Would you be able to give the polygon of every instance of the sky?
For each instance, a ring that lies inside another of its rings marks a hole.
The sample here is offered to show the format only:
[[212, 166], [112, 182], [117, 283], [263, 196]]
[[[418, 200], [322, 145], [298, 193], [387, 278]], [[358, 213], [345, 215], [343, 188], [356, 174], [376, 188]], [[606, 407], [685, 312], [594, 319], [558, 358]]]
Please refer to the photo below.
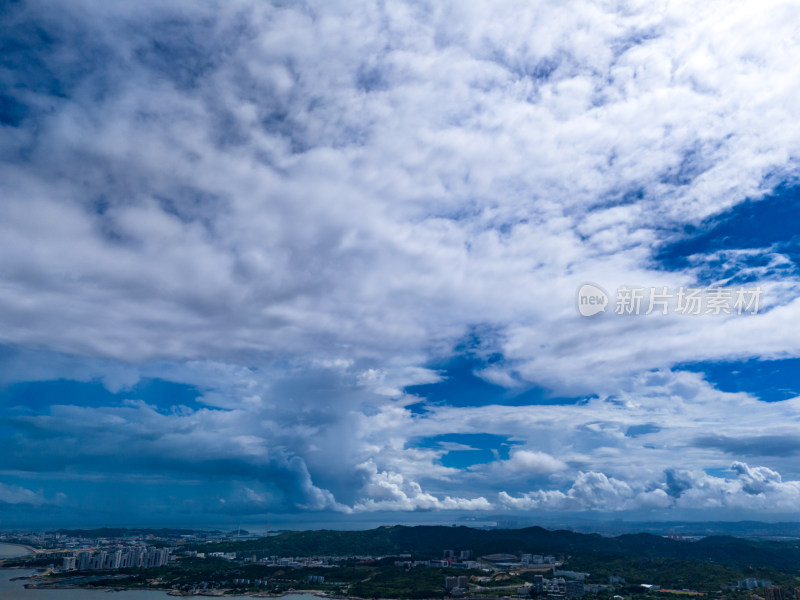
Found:
[[[260, 523], [354, 527], [361, 523], [466, 522], [523, 515], [535, 521], [626, 519], [800, 520], [800, 162], [800, 9], [794, 2], [572, 1], [154, 1], [3, 1], [0, 19], [0, 526], [221, 525]], [[586, 289], [603, 302], [590, 317], [580, 298]], [[696, 311], [680, 309], [692, 289], [704, 303]], [[641, 307], [626, 302], [640, 292]]]

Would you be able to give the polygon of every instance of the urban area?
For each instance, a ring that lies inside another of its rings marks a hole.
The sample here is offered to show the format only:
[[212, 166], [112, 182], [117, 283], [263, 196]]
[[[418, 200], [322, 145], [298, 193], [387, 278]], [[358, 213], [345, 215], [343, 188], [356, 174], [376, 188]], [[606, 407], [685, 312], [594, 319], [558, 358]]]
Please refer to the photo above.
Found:
[[[551, 599], [572, 599], [590, 596], [616, 600], [628, 600], [634, 596], [651, 593], [707, 596], [725, 599], [729, 593], [748, 600], [800, 600], [800, 587], [777, 587], [771, 580], [747, 578], [727, 583], [714, 595], [692, 588], [670, 589], [648, 581], [630, 581], [618, 574], [604, 575], [602, 581], [590, 573], [566, 568], [567, 556], [557, 554], [499, 553], [478, 556], [470, 549], [444, 549], [437, 558], [421, 558], [408, 553], [383, 555], [279, 556], [251, 550], [225, 551], [203, 549], [246, 542], [248, 536], [241, 533], [150, 533], [134, 535], [85, 537], [60, 533], [22, 533], [0, 534], [0, 542], [24, 544], [35, 550], [31, 556], [6, 561], [5, 567], [34, 567], [40, 570], [25, 587], [101, 587], [110, 589], [150, 588], [163, 589], [174, 595], [221, 595], [246, 592], [256, 595], [272, 595], [306, 591], [337, 597], [437, 597], [490, 599], [544, 597]], [[398, 586], [409, 585], [409, 580], [423, 585], [407, 594], [398, 593]]]

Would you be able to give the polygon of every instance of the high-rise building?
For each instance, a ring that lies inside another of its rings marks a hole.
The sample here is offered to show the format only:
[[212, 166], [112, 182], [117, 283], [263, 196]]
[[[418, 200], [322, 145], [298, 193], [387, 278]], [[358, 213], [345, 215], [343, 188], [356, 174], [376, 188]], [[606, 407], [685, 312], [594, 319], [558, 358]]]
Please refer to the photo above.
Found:
[[147, 554], [146, 566], [151, 568], [154, 567], [160, 567], [166, 565], [169, 559], [169, 548], [151, 548]]
[[113, 570], [119, 569], [122, 555], [122, 550], [117, 550], [108, 554], [105, 561], [105, 568]]
[[566, 582], [565, 587], [565, 594], [567, 598], [578, 598], [584, 596], [585, 589], [583, 581], [577, 580], [571, 580]]
[[754, 578], [748, 578], [737, 582], [739, 589], [750, 590], [754, 589], [758, 587], [758, 581]]
[[781, 588], [772, 586], [765, 588], [765, 599], [768, 600], [789, 600], [785, 598], [783, 592]]
[[84, 551], [78, 553], [77, 568], [80, 570], [87, 570], [91, 568], [92, 558], [92, 551]]
[[135, 548], [134, 561], [134, 566], [138, 568], [143, 568], [146, 563], [146, 549], [142, 547]]
[[107, 553], [101, 550], [96, 553], [92, 556], [91, 564], [90, 569], [97, 570], [104, 569], [105, 567]]
[[562, 578], [552, 578], [550, 581], [549, 589], [547, 589], [548, 593], [553, 594], [560, 594], [562, 595], [566, 593], [566, 581]]

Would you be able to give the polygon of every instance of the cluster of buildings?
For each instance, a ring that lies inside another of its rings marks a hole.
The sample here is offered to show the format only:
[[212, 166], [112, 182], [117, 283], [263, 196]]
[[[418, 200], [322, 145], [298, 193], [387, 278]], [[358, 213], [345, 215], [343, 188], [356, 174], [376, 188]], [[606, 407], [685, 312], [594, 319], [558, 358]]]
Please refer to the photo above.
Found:
[[[555, 576], [548, 579], [541, 575], [535, 575], [533, 583], [516, 589], [519, 596], [530, 596], [533, 591], [539, 594], [545, 593], [549, 598], [565, 598], [569, 599], [582, 597], [586, 591], [583, 579], [566, 579], [562, 577]], [[587, 574], [580, 573], [585, 577]]]
[[[482, 567], [479, 562], [472, 560], [472, 550], [455, 551], [451, 550], [444, 550], [443, 555], [441, 559], [427, 560], [397, 560], [394, 564], [399, 567], [410, 568], [420, 566], [439, 568], [473, 569]], [[410, 558], [410, 555], [400, 555], [400, 558]]]
[[[530, 597], [533, 593], [544, 594], [552, 598], [573, 599], [582, 597], [588, 590], [583, 581], [590, 574], [556, 569], [562, 564], [552, 555], [543, 555], [522, 553], [519, 557], [512, 554], [499, 553], [482, 556], [479, 561], [472, 561], [472, 552], [468, 550], [461, 551], [457, 553], [451, 550], [444, 550], [442, 561], [396, 561], [395, 565], [409, 567], [423, 565], [431, 567], [471, 568], [481, 568], [485, 570], [529, 569], [553, 570], [553, 577], [549, 579], [540, 574], [534, 575], [534, 581], [516, 589], [517, 595], [523, 597]], [[445, 578], [445, 588], [449, 596], [456, 598], [464, 596], [469, 592], [469, 578], [465, 576], [450, 576]]]
[[258, 564], [269, 566], [275, 566], [297, 568], [325, 568], [334, 566], [334, 563], [343, 561], [345, 557], [266, 557], [258, 561]]
[[[354, 558], [347, 556], [291, 557], [268, 556], [258, 559], [254, 555], [242, 557], [243, 562], [248, 563], [253, 563], [270, 567], [311, 568], [329, 568], [335, 566], [336, 564]], [[183, 551], [183, 555], [201, 559], [212, 558], [219, 558], [232, 561], [238, 560], [241, 553], [233, 552], [211, 552]], [[373, 561], [373, 557], [355, 557], [367, 561]]]
[[134, 530], [119, 529], [111, 532], [119, 535], [88, 536], [80, 530], [72, 531], [35, 532], [27, 531], [4, 532], [0, 534], [0, 542], [14, 543], [34, 546], [41, 551], [52, 550], [77, 550], [95, 547], [121, 546], [131, 544], [177, 546], [188, 543], [201, 543], [211, 541], [229, 541], [239, 539], [219, 532], [202, 532], [188, 533], [166, 530], [162, 532], [156, 531], [138, 532]]
[[234, 578], [232, 581], [234, 586], [249, 586], [253, 585], [258, 586], [265, 586], [269, 585], [269, 579], [256, 579], [252, 580], [248, 578]]
[[772, 581], [768, 580], [758, 580], [754, 578], [746, 578], [748, 579], [741, 580], [736, 583], [735, 586], [731, 586], [732, 589], [739, 590], [753, 590], [759, 588], [768, 588], [772, 586]]
[[538, 566], [551, 565], [556, 566], [560, 565], [554, 556], [550, 555], [522, 554], [520, 558], [520, 561], [523, 566]]
[[553, 555], [543, 555], [523, 553], [518, 557], [512, 554], [492, 554], [481, 557], [482, 561], [493, 563], [496, 567], [505, 568], [534, 568], [557, 567], [561, 565]]
[[774, 586], [772, 580], [761, 580], [754, 578], [747, 578], [738, 581], [734, 584], [727, 586], [727, 589], [733, 591], [750, 591], [763, 588], [764, 597], [753, 595], [750, 598], [762, 600], [800, 600], [800, 586], [787, 590]]
[[[546, 594], [549, 598], [558, 599], [571, 599], [580, 598], [588, 591], [582, 579], [568, 580], [562, 577], [545, 578], [541, 575], [534, 575], [534, 581], [516, 589], [516, 595], [520, 597], [530, 597], [533, 593], [540, 594]], [[445, 578], [445, 588], [449, 596], [456, 598], [464, 596], [469, 592], [469, 578], [465, 576], [451, 576]]]
[[478, 561], [458, 561], [436, 560], [396, 560], [393, 565], [400, 567], [409, 568], [420, 566], [439, 568], [472, 569], [481, 568], [482, 566]]
[[773, 586], [769, 586], [764, 589], [765, 600], [800, 600], [800, 587], [796, 587], [791, 590], [787, 590]]
[[466, 576], [459, 576], [455, 577], [445, 577], [445, 588], [450, 596], [455, 597], [463, 596], [468, 590], [469, 578]]
[[170, 549], [165, 547], [160, 548], [140, 546], [133, 546], [123, 548], [79, 551], [74, 555], [62, 557], [62, 571], [89, 570], [114, 570], [126, 568], [152, 568], [164, 566], [170, 561]]
[[499, 553], [483, 556], [478, 560], [472, 560], [472, 550], [455, 551], [451, 550], [444, 550], [442, 559], [426, 560], [398, 560], [394, 562], [395, 566], [407, 568], [421, 566], [437, 568], [474, 569], [483, 568], [490, 562], [494, 567], [502, 569], [515, 568], [556, 567], [561, 565], [553, 555], [522, 554], [519, 558], [515, 555]]
[[[228, 560], [234, 560], [238, 557], [236, 552], [211, 552], [207, 554], [209, 558], [220, 558]], [[206, 554], [204, 553], [196, 553], [195, 551], [194, 556], [201, 558], [205, 558]]]

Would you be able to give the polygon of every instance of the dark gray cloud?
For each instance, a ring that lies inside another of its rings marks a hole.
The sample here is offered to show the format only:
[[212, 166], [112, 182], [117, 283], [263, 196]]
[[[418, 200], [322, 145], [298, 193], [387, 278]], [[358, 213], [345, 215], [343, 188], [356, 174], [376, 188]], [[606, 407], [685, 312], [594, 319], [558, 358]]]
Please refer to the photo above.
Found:
[[738, 438], [730, 437], [723, 435], [713, 435], [699, 436], [692, 441], [695, 446], [703, 448], [714, 448], [735, 456], [750, 456], [757, 457], [772, 456], [787, 457], [795, 455], [800, 451], [800, 436], [776, 434], [768, 434], [766, 435], [750, 436], [746, 435]]

